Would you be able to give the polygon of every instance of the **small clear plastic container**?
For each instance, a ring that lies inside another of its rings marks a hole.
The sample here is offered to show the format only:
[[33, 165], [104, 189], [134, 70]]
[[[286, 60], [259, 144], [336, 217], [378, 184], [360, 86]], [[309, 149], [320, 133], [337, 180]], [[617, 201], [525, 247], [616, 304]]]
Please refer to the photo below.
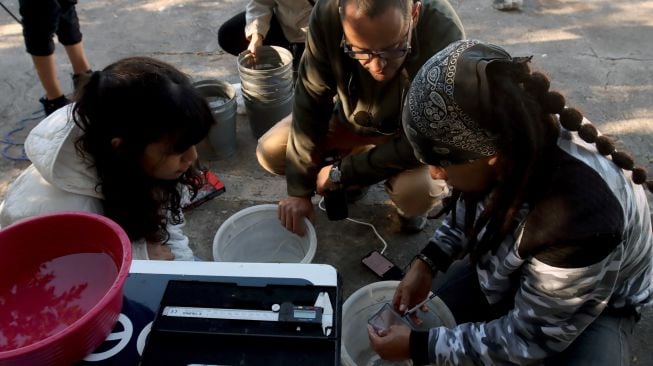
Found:
[[405, 317], [404, 317], [394, 310], [390, 303], [385, 303], [381, 308], [368, 319], [368, 323], [377, 331], [375, 332], [380, 332], [389, 328], [394, 325], [404, 325], [413, 328], [413, 324]]

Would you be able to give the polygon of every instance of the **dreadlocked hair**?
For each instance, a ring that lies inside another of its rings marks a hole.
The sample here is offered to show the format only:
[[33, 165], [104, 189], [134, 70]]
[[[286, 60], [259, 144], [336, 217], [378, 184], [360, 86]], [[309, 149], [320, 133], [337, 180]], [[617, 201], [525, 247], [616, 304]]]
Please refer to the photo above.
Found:
[[[526, 202], [535, 202], [540, 194], [546, 190], [546, 174], [554, 167], [547, 157], [556, 148], [561, 126], [570, 131], [576, 131], [584, 141], [596, 144], [597, 149], [603, 156], [610, 156], [613, 162], [622, 169], [632, 171], [632, 181], [637, 184], [645, 184], [653, 193], [653, 181], [647, 179], [647, 172], [642, 166], [635, 166], [634, 159], [627, 151], [617, 151], [613, 140], [599, 133], [592, 124], [584, 121], [583, 116], [578, 110], [566, 107], [565, 98], [559, 92], [549, 91], [550, 81], [544, 74], [537, 72], [531, 73], [528, 64], [531, 58], [516, 58], [511, 62], [496, 62], [488, 66], [487, 74], [491, 92], [491, 112], [483, 127], [497, 134], [499, 138], [498, 146], [502, 147], [499, 156], [500, 182], [490, 193], [484, 209], [476, 219], [473, 215], [466, 215], [464, 222], [472, 261], [476, 261], [486, 252], [495, 250], [507, 235], [516, 228], [516, 215]], [[475, 213], [477, 205], [482, 197], [461, 194], [454, 199], [462, 198], [467, 212]], [[455, 210], [453, 204], [443, 208], [449, 211]], [[479, 234], [484, 227], [486, 232], [478, 239]]]
[[610, 157], [613, 162], [620, 168], [632, 172], [631, 178], [634, 183], [646, 186], [653, 194], [653, 180], [649, 180], [647, 171], [644, 167], [635, 165], [635, 161], [633, 157], [629, 152], [622, 150], [617, 150], [615, 143], [610, 137], [600, 134], [594, 125], [584, 120], [582, 113], [573, 108], [567, 108], [563, 107], [554, 112], [559, 114], [560, 125], [570, 131], [576, 131], [581, 139], [586, 142], [595, 144], [597, 150], [601, 155]]
[[[543, 170], [542, 166], [546, 164], [546, 156], [555, 148], [560, 126], [546, 111], [539, 100], [548, 99], [555, 104], [555, 98], [548, 98], [549, 79], [536, 74], [532, 75], [528, 66], [529, 58], [515, 58], [513, 62], [497, 62], [488, 66], [487, 74], [491, 92], [491, 105], [488, 119], [482, 121], [483, 127], [499, 136], [498, 146], [502, 146], [502, 152], [499, 156], [499, 167], [505, 174], [500, 175], [501, 182], [490, 193], [484, 209], [476, 219], [473, 215], [466, 215], [464, 222], [472, 260], [476, 261], [480, 256], [490, 250], [495, 250], [514, 225], [513, 220], [525, 201], [529, 198], [529, 193], [535, 189], [531, 186], [540, 182], [536, 177]], [[462, 198], [467, 212], [475, 212], [475, 208], [482, 196], [463, 194]], [[479, 241], [478, 234], [485, 228], [483, 236]]]

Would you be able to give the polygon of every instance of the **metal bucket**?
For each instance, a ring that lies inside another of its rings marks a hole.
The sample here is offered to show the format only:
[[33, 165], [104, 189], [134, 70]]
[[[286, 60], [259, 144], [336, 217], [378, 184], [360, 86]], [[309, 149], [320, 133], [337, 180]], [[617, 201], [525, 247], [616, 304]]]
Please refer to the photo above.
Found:
[[273, 126], [282, 119], [287, 116], [292, 112], [293, 104], [293, 95], [289, 95], [285, 100], [280, 100], [268, 103], [263, 103], [259, 101], [253, 101], [247, 97], [244, 98], [244, 101], [248, 116], [250, 126], [253, 136], [257, 139], [259, 138]]
[[256, 58], [248, 51], [242, 52], [238, 57], [238, 67], [240, 75], [265, 76], [276, 76], [285, 75], [288, 71], [292, 76], [292, 65], [293, 57], [291, 52], [283, 47], [273, 46], [262, 46], [257, 49]]
[[192, 84], [200, 94], [206, 98], [215, 120], [216, 124], [212, 126], [207, 137], [198, 147], [201, 158], [211, 160], [223, 159], [229, 157], [235, 153], [237, 145], [236, 132], [236, 92], [232, 85], [224, 81], [218, 80], [202, 80]]
[[275, 46], [263, 46], [258, 49], [255, 58], [248, 50], [238, 55], [238, 67], [242, 88], [242, 92], [252, 132], [257, 139], [276, 123], [291, 113], [293, 96], [293, 72], [292, 67], [293, 57], [290, 51], [284, 48]]
[[257, 84], [247, 81], [241, 82], [241, 86], [245, 94], [255, 95], [259, 93], [262, 94], [276, 94], [277, 98], [280, 94], [283, 95], [287, 95], [291, 93], [293, 89], [293, 83], [274, 83], [274, 80], [267, 80], [262, 83]]
[[[276, 103], [281, 100], [285, 100], [290, 95], [292, 95], [292, 88], [276, 92], [261, 92], [247, 91], [243, 90], [243, 98], [250, 100], [252, 102], [257, 102], [263, 104]], [[278, 96], [280, 95], [286, 96], [282, 99]]]

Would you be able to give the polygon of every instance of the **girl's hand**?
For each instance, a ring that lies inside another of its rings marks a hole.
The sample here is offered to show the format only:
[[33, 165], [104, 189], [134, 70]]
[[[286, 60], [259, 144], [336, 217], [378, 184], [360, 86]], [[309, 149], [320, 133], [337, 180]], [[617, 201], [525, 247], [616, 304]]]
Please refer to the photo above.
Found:
[[430, 291], [432, 283], [432, 274], [430, 268], [422, 260], [414, 260], [408, 272], [399, 284], [395, 292], [393, 299], [393, 305], [398, 312], [402, 314], [425, 299], [428, 295]]
[[159, 243], [151, 243], [147, 242], [147, 250], [148, 256], [150, 260], [174, 260], [175, 257], [171, 250], [169, 246]]
[[384, 360], [395, 361], [405, 360], [410, 358], [410, 336], [411, 330], [407, 326], [401, 325], [393, 325], [388, 329], [377, 333], [372, 326], [368, 325], [368, 335], [371, 346]]

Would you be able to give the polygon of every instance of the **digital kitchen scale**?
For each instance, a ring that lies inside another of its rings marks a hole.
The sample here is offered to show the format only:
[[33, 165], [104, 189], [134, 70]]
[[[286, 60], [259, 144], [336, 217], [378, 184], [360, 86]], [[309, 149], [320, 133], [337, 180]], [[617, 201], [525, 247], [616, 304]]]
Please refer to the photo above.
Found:
[[118, 324], [103, 346], [84, 360], [84, 365], [190, 365], [340, 365], [341, 316], [342, 298], [339, 276], [333, 266], [317, 264], [274, 264], [252, 263], [142, 261], [134, 260], [124, 290], [125, 305]]
[[243, 283], [191, 281], [169, 281], [150, 333], [143, 357], [143, 365], [183, 365], [192, 364], [217, 365], [339, 365], [338, 333], [333, 331], [333, 306], [329, 300], [338, 296], [335, 287], [296, 284], [278, 284], [270, 283], [250, 285]]

